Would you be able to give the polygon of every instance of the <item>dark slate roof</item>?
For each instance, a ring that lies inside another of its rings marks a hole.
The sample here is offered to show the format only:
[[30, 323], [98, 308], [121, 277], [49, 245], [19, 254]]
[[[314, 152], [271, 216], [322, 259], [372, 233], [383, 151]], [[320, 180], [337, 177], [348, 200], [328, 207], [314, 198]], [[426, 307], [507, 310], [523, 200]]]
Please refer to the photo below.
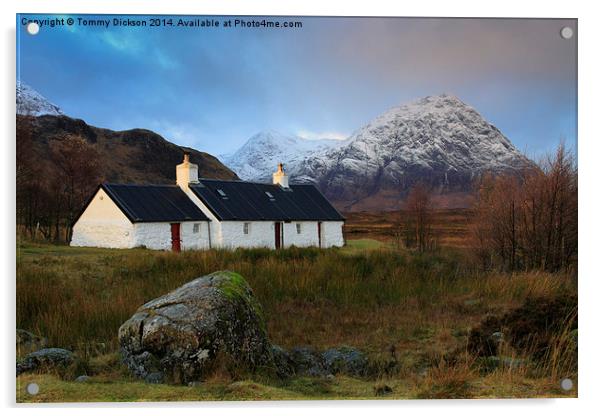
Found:
[[230, 181], [210, 179], [200, 179], [199, 185], [189, 185], [194, 194], [199, 197], [217, 218], [222, 221], [237, 220], [259, 221], [263, 220], [282, 221], [300, 221], [304, 220], [313, 221], [344, 220], [344, 218], [330, 203], [314, 185], [291, 185], [287, 190], [277, 185], [256, 183], [240, 181]]
[[209, 220], [203, 213], [177, 185], [143, 185], [121, 184], [104, 184], [99, 187], [104, 190], [131, 222], [168, 222], [191, 221], [205, 221]]

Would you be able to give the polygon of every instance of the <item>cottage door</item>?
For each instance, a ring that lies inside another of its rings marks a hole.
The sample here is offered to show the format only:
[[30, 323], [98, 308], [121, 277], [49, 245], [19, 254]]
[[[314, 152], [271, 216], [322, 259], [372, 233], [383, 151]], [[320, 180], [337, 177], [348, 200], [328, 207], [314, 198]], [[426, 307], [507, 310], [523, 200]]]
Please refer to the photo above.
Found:
[[172, 223], [171, 226], [171, 235], [172, 251], [176, 252], [180, 252], [181, 250], [180, 228], [180, 223]]
[[280, 249], [281, 247], [281, 223], [279, 222], [275, 222], [275, 247], [276, 249]]

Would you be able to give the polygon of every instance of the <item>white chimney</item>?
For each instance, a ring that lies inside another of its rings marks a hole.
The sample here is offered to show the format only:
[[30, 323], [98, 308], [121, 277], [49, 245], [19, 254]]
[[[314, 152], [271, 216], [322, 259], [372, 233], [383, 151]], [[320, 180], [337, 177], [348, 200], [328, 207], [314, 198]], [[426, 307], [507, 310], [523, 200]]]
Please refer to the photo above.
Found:
[[182, 163], [176, 166], [176, 181], [179, 186], [183, 189], [187, 189], [190, 183], [198, 183], [198, 165], [190, 163], [190, 153], [185, 151], [184, 155], [184, 159]]
[[288, 179], [288, 175], [284, 172], [282, 163], [278, 163], [278, 170], [274, 173], [273, 174], [273, 184], [275, 184], [279, 185], [284, 188], [289, 188]]

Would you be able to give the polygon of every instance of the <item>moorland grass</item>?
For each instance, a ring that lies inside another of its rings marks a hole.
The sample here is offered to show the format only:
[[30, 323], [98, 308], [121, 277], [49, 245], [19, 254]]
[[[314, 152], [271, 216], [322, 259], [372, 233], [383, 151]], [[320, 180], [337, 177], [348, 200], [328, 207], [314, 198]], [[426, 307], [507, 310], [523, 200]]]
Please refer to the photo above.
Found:
[[[484, 377], [469, 363], [451, 368], [444, 363], [434, 365], [448, 352], [465, 346], [467, 331], [489, 313], [499, 313], [518, 306], [529, 296], [552, 296], [562, 293], [576, 293], [576, 279], [571, 275], [534, 272], [509, 274], [480, 271], [466, 260], [461, 252], [448, 250], [425, 254], [395, 250], [386, 245], [351, 241], [347, 247], [340, 249], [291, 248], [277, 251], [266, 249], [217, 250], [175, 253], [139, 249], [125, 250], [96, 249], [32, 244], [21, 244], [17, 251], [17, 326], [48, 338], [48, 345], [72, 349], [87, 359], [117, 355], [117, 329], [139, 306], [197, 277], [219, 270], [231, 270], [245, 277], [262, 306], [270, 339], [283, 347], [310, 345], [321, 348], [348, 344], [366, 351], [374, 362], [391, 360], [391, 354], [399, 365], [396, 374], [381, 374], [399, 389], [394, 397], [467, 397], [514, 394], [512, 388], [505, 389], [487, 385], [486, 379], [510, 377], [498, 370]], [[525, 394], [541, 389], [540, 395], [548, 394], [545, 386], [555, 384], [563, 369], [560, 357], [566, 345], [561, 338], [550, 356], [551, 366]], [[290, 393], [270, 390], [278, 398], [308, 397], [301, 388]], [[111, 379], [124, 383], [122, 374], [106, 369], [94, 371], [98, 374], [111, 374]], [[374, 381], [353, 387], [371, 397]], [[233, 397], [226, 389], [207, 393], [212, 397]], [[336, 384], [329, 387], [330, 395], [346, 397], [345, 388], [338, 392]], [[528, 384], [530, 375], [511, 373]], [[431, 368], [425, 377], [417, 376], [425, 366]], [[253, 388], [244, 385], [245, 394], [253, 395]], [[268, 389], [286, 388], [278, 385]], [[149, 399], [143, 394], [138, 399]]]

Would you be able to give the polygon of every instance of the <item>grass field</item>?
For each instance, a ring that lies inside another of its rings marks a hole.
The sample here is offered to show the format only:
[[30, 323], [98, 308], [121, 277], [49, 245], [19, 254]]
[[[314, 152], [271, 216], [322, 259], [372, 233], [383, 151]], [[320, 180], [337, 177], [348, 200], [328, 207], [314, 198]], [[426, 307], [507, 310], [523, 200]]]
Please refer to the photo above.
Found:
[[[385, 242], [390, 242], [395, 234], [396, 222], [402, 220], [406, 214], [402, 211], [387, 211], [385, 212], [359, 212], [345, 213], [346, 221], [344, 229], [345, 234], [348, 239], [370, 239]], [[473, 212], [468, 209], [442, 209], [432, 211], [432, 231], [438, 245], [447, 247], [466, 248], [469, 241], [470, 227], [472, 223]]]
[[[563, 293], [576, 293], [576, 278], [562, 274], [532, 273], [506, 274], [478, 271], [458, 250], [446, 249], [426, 255], [396, 250], [385, 241], [366, 238], [351, 241], [342, 249], [288, 249], [277, 251], [264, 249], [173, 253], [140, 249], [118, 250], [67, 247], [26, 243], [17, 247], [17, 327], [47, 338], [49, 345], [74, 350], [80, 358], [79, 368], [67, 374], [28, 374], [17, 377], [17, 401], [93, 401], [319, 399], [374, 399], [379, 385], [386, 384], [393, 392], [381, 398], [539, 397], [576, 397], [576, 388], [566, 393], [559, 388], [561, 378], [570, 377], [576, 382], [577, 374], [559, 374], [549, 366], [538, 364], [484, 372], [473, 359], [451, 366], [443, 359], [445, 355], [466, 347], [468, 331], [488, 314], [498, 314], [521, 305], [529, 296], [552, 296]], [[319, 349], [347, 344], [365, 351], [373, 363], [386, 362], [394, 354], [400, 369], [394, 374], [383, 373], [371, 378], [360, 379], [338, 376], [331, 380], [303, 378], [289, 380], [249, 379], [235, 380], [219, 375], [195, 387], [145, 384], [131, 378], [118, 360], [117, 328], [142, 304], [199, 276], [223, 269], [236, 271], [246, 278], [263, 307], [271, 341], [284, 347], [311, 345]], [[40, 394], [31, 397], [25, 393], [25, 385], [34, 381], [40, 385]], [[92, 377], [88, 383], [76, 383], [71, 380], [84, 372]]]

